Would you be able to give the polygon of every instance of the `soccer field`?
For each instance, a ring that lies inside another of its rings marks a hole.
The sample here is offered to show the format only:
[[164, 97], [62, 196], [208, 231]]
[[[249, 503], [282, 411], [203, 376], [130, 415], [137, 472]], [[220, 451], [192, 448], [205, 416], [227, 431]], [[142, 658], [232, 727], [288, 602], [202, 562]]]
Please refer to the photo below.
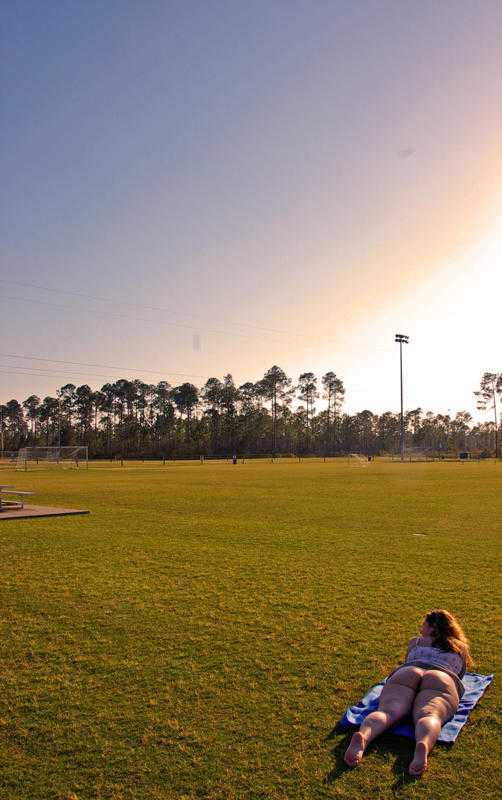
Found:
[[[193, 800], [345, 798], [489, 799], [497, 796], [495, 745], [500, 763], [500, 730], [495, 709], [500, 702], [498, 639], [500, 632], [500, 538], [502, 531], [502, 463], [401, 463], [309, 460], [285, 462], [208, 463], [115, 465], [90, 463], [88, 470], [45, 468], [26, 472], [2, 471], [0, 482], [35, 491], [36, 503], [90, 509], [91, 516], [0, 522], [2, 631], [0, 641], [0, 797], [4, 800]], [[407, 639], [415, 634], [423, 614], [433, 607], [445, 607], [458, 614], [472, 643], [476, 672], [498, 674], [452, 749], [438, 745], [431, 756], [429, 770], [418, 783], [407, 776], [412, 744], [396, 737], [383, 736], [356, 771], [344, 769], [341, 758], [348, 737], [332, 730], [346, 707], [403, 659]]]

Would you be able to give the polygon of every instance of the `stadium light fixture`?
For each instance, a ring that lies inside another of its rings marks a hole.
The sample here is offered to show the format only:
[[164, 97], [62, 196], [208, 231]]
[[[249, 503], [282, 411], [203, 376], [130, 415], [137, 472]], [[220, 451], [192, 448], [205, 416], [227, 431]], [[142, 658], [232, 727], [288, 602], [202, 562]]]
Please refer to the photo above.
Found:
[[403, 377], [402, 354], [402, 344], [409, 344], [409, 335], [395, 334], [395, 342], [400, 344], [400, 392], [401, 404], [400, 427], [400, 447], [401, 461], [404, 461], [405, 442], [404, 431], [404, 420], [403, 397]]

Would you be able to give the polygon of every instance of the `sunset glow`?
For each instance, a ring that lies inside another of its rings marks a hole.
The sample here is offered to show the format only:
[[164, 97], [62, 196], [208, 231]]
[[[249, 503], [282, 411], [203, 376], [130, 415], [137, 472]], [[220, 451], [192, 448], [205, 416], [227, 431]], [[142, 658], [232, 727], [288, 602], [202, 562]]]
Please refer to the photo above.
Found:
[[[211, 376], [232, 373], [237, 383], [257, 380], [276, 362], [295, 380], [301, 372], [333, 370], [346, 381], [346, 410], [394, 410], [397, 404], [395, 330], [408, 332], [406, 403], [413, 407], [476, 411], [473, 395], [484, 369], [496, 369], [500, 358], [502, 238], [502, 96], [501, 5], [458, 2], [407, 4], [393, 1], [382, 4], [267, 3], [225, 4], [222, 16], [190, 2], [174, 12], [169, 4], [106, 3], [106, 9], [79, 3], [72, 15], [19, 2], [6, 9], [3, 67], [5, 132], [2, 231], [0, 399], [53, 392], [64, 381], [93, 385], [120, 375], [176, 381], [176, 374], [188, 374], [198, 386]], [[109, 375], [106, 364], [120, 368]]]

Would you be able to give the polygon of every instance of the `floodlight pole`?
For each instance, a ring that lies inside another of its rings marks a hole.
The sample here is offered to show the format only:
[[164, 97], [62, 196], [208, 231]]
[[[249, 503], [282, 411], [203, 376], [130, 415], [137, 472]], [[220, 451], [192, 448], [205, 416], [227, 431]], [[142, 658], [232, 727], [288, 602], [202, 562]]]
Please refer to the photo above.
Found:
[[58, 447], [60, 450], [61, 446], [61, 397], [58, 389], [57, 395], [58, 403]]
[[395, 336], [395, 342], [399, 343], [400, 347], [400, 398], [401, 402], [400, 423], [400, 453], [401, 461], [404, 462], [405, 448], [404, 423], [403, 391], [403, 373], [402, 350], [402, 343], [408, 344], [409, 338], [407, 335], [397, 334]]

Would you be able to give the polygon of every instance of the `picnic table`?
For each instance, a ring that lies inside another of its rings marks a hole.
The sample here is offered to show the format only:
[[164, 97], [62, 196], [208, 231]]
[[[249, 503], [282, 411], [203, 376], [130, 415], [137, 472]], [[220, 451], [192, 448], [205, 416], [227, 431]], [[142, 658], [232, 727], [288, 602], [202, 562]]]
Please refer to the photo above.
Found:
[[[10, 485], [0, 485], [0, 512], [5, 509], [24, 508], [24, 497], [33, 495], [33, 492], [16, 490]], [[4, 494], [10, 497], [19, 497], [22, 499], [6, 500], [3, 498]]]

